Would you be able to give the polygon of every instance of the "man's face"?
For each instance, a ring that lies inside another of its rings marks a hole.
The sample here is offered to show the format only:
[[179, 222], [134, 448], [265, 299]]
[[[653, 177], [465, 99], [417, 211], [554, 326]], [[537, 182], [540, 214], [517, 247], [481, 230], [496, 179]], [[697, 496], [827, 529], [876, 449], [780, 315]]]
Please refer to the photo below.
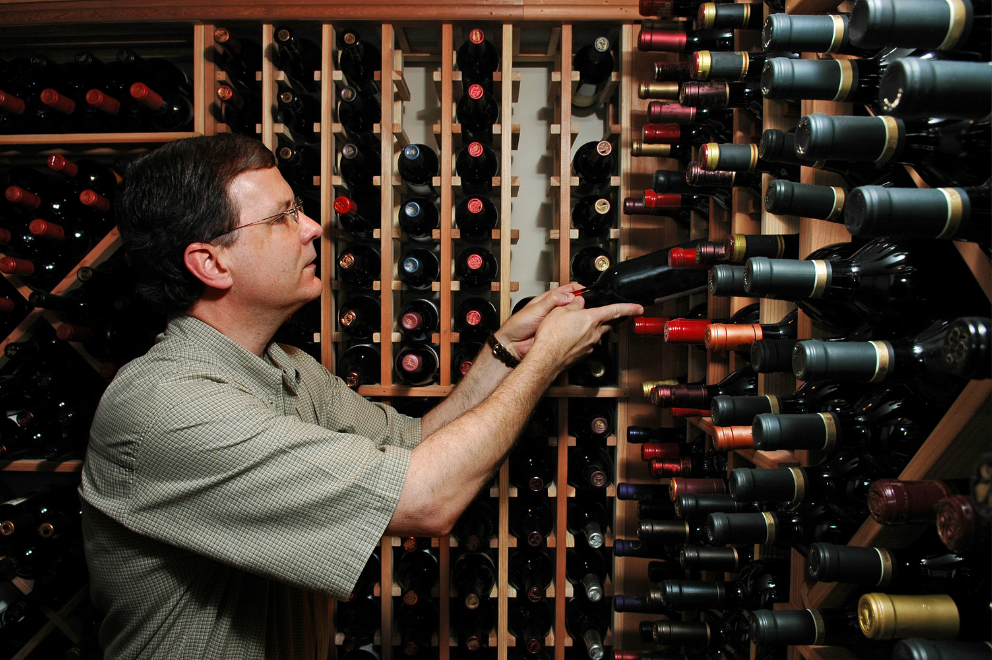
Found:
[[[315, 274], [316, 239], [321, 233], [321, 226], [300, 211], [298, 223], [287, 213], [275, 221], [244, 228], [236, 232], [234, 243], [228, 249], [228, 261], [234, 282], [230, 291], [250, 310], [260, 314], [278, 313], [287, 316], [304, 304], [319, 297], [322, 284]], [[257, 222], [293, 208], [294, 192], [275, 167], [269, 169], [249, 171], [239, 175], [230, 183], [229, 196], [240, 209], [239, 226]]]

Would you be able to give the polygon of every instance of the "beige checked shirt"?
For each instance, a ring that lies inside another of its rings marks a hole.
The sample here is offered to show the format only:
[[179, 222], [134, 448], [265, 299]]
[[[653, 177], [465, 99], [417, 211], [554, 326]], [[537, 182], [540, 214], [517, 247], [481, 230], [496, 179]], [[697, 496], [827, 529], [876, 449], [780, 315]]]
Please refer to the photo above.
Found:
[[410, 450], [421, 441], [420, 422], [360, 397], [300, 349], [272, 344], [263, 360], [203, 322], [188, 316], [172, 320], [151, 351], [123, 367], [107, 390], [96, 413], [80, 485], [86, 555], [94, 601], [107, 615], [99, 634], [108, 660], [123, 658], [213, 659], [326, 658], [332, 643], [329, 626], [329, 598], [346, 598], [392, 515], [409, 466]]

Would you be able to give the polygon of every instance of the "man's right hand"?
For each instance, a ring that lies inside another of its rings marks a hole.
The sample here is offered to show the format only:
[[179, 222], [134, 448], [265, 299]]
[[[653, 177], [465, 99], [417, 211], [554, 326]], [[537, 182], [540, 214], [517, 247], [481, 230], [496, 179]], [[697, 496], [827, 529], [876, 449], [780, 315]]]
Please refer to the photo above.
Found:
[[609, 324], [628, 316], [636, 316], [644, 314], [644, 309], [641, 305], [629, 303], [621, 303], [585, 310], [583, 297], [577, 297], [570, 304], [553, 309], [543, 321], [537, 331], [531, 354], [547, 362], [548, 367], [557, 373], [562, 371], [591, 353], [594, 346], [610, 328]]

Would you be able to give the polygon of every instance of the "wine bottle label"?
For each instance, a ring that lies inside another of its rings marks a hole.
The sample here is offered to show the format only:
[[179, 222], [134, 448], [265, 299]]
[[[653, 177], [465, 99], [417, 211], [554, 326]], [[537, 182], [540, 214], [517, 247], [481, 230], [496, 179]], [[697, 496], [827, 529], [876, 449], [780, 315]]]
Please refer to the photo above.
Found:
[[764, 543], [767, 544], [774, 544], [776, 539], [776, 522], [775, 515], [770, 512], [762, 512], [761, 515], [764, 520], [766, 529], [766, 537]]
[[875, 592], [862, 595], [858, 603], [858, 622], [863, 634], [873, 640], [914, 637], [925, 637], [929, 639], [954, 639], [960, 631], [960, 616], [956, 605], [952, 598], [946, 594], [909, 596], [884, 594]]
[[821, 613], [816, 609], [806, 609], [812, 619], [815, 632], [815, 636], [813, 641], [813, 645], [823, 645], [825, 641], [825, 635], [826, 627]]

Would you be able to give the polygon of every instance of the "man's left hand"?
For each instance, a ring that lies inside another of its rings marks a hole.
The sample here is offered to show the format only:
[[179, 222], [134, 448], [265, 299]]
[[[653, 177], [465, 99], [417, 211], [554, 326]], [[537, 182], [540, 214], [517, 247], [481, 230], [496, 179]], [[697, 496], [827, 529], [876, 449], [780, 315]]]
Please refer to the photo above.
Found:
[[522, 359], [531, 348], [538, 328], [548, 314], [557, 307], [567, 305], [575, 299], [574, 293], [584, 288], [579, 284], [573, 282], [544, 293], [531, 300], [525, 307], [515, 314], [495, 333], [498, 340], [518, 359]]

